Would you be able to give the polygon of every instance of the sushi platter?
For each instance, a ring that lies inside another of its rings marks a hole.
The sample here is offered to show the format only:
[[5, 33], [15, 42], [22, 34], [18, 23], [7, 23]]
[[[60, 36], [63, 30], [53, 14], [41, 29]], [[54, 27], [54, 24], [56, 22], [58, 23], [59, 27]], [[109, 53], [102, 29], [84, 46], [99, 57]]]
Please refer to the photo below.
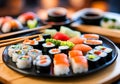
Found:
[[26, 39], [22, 42], [17, 44], [11, 45], [6, 47], [3, 53], [2, 57], [3, 61], [7, 66], [13, 70], [25, 75], [41, 77], [63, 77], [84, 76], [89, 75], [87, 74], [97, 73], [97, 71], [102, 70], [113, 63], [116, 59], [118, 55], [117, 49], [115, 44], [107, 38], [97, 34], [86, 34], [79, 31], [73, 30], [67, 27], [63, 26], [61, 26], [60, 31], [56, 31], [55, 29], [46, 29], [44, 33], [37, 38], [31, 39]]

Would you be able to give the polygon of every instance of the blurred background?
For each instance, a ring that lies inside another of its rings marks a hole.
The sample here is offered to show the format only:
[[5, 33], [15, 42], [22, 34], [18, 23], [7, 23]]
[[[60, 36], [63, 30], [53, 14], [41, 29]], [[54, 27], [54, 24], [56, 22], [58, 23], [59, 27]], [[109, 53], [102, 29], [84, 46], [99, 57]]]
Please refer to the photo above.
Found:
[[70, 16], [75, 12], [84, 8], [98, 8], [104, 11], [108, 11], [115, 12], [119, 13], [120, 12], [120, 8], [119, 3], [120, 5], [120, 0], [0, 0], [0, 16], [5, 16], [7, 15], [16, 16], [24, 12], [31, 11], [36, 12], [41, 18], [45, 19], [46, 17], [46, 11], [50, 8], [56, 7], [59, 6], [59, 7], [61, 6], [67, 8], [68, 12], [68, 17], [72, 17]]

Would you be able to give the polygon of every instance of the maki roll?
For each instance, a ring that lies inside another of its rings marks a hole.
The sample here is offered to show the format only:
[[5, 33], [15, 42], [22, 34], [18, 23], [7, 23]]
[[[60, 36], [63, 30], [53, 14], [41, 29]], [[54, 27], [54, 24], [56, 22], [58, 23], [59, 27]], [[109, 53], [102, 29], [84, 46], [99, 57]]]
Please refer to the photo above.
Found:
[[88, 66], [87, 59], [83, 56], [76, 56], [72, 58], [71, 63], [72, 69], [74, 74], [75, 72], [75, 74], [78, 73], [83, 73], [88, 71]]
[[60, 51], [61, 49], [61, 53], [69, 54], [68, 53], [70, 49], [69, 48], [69, 46], [59, 46]]
[[28, 55], [32, 57], [33, 61], [37, 56], [42, 55], [42, 51], [37, 49], [31, 49], [30, 51], [29, 49]]
[[57, 48], [54, 48], [49, 50], [49, 54], [51, 58], [52, 59], [53, 59], [55, 54], [61, 53], [61, 50]]
[[45, 43], [45, 39], [43, 37], [39, 36], [38, 38], [32, 39], [39, 42], [39, 48], [41, 51], [43, 47], [42, 44]]
[[9, 32], [23, 29], [23, 27], [21, 23], [18, 21], [13, 19], [11, 20], [10, 20], [3, 24], [2, 28], [1, 26], [1, 31], [4, 33], [8, 33]]
[[84, 44], [86, 44], [92, 47], [93, 49], [95, 46], [102, 45], [103, 44], [102, 40], [86, 40], [85, 39]]
[[93, 54], [100, 57], [100, 62], [98, 62], [102, 65], [105, 64], [107, 57], [107, 53], [103, 52], [99, 50], [94, 49], [89, 52], [87, 53]]
[[33, 48], [38, 49], [39, 49], [39, 45], [38, 41], [26, 39], [23, 41], [23, 44], [27, 44], [33, 46]]
[[38, 56], [34, 62], [35, 68], [38, 74], [39, 73], [50, 73], [51, 64], [51, 60], [49, 56], [47, 55], [41, 55], [39, 56]]
[[82, 36], [82, 37], [87, 39], [88, 40], [98, 40], [99, 39], [99, 35], [95, 34], [85, 34], [83, 35]]
[[24, 54], [27, 54], [29, 50], [33, 49], [33, 47], [29, 45], [23, 44], [22, 46], [22, 50], [26, 53]]
[[55, 44], [54, 44], [51, 42], [47, 42], [42, 44], [43, 48], [43, 53], [48, 54], [49, 54], [49, 50], [56, 47]]
[[68, 75], [70, 71], [69, 67], [69, 65], [70, 67], [69, 62], [67, 58], [67, 55], [63, 53], [59, 53], [61, 54], [55, 54], [53, 61], [54, 65], [54, 75], [58, 76], [63, 75]]
[[12, 54], [12, 61], [15, 62], [16, 62], [18, 57], [21, 56], [25, 55], [24, 51], [20, 50], [15, 50]]
[[25, 56], [21, 56], [17, 58], [17, 63], [16, 61], [17, 68], [21, 69], [25, 69], [33, 67], [32, 66], [32, 57], [31, 57], [27, 55], [23, 55]]
[[99, 67], [100, 59], [100, 57], [93, 54], [88, 54], [85, 56], [88, 61], [88, 68], [89, 70], [92, 69]]
[[42, 35], [44, 39], [50, 39], [51, 37], [51, 35], [49, 34], [44, 34]]
[[97, 46], [94, 48], [103, 52], [107, 53], [106, 60], [109, 61], [112, 59], [112, 49], [104, 46]]

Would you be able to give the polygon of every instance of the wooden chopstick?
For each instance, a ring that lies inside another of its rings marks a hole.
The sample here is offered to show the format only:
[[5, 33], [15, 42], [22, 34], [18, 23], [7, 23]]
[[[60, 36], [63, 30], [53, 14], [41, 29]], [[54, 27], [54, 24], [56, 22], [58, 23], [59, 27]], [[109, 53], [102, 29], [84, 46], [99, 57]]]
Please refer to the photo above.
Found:
[[75, 28], [74, 29], [78, 30], [82, 32], [90, 33], [94, 33], [102, 35], [109, 37], [113, 37], [118, 38], [120, 39], [120, 30], [114, 30], [110, 29], [102, 28], [98, 26], [86, 25], [75, 25], [77, 26], [73, 25], [75, 26], [71, 26]]
[[42, 30], [53, 27], [50, 25], [45, 25], [47, 26], [42, 26], [37, 28], [29, 29], [24, 30], [15, 32], [5, 34], [1, 34], [0, 37], [1, 38], [2, 38], [14, 35], [19, 34], [30, 32], [40, 30]]
[[34, 38], [40, 35], [41, 34], [38, 34], [34, 35], [23, 37], [16, 39], [18, 40], [11, 41], [4, 43], [0, 44], [0, 47], [2, 47], [14, 44], [21, 42], [26, 39], [28, 38], [29, 39]]

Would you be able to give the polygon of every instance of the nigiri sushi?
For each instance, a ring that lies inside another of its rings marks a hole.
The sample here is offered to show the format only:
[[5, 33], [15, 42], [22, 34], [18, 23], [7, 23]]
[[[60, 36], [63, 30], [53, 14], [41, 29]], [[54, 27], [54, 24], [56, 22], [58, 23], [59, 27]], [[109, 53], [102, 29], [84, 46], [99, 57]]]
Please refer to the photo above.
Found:
[[87, 39], [86, 38], [78, 37], [74, 37], [68, 40], [69, 41], [70, 41], [74, 43], [75, 44], [80, 44], [85, 43], [83, 42]]
[[19, 30], [23, 28], [22, 24], [18, 21], [13, 19], [11, 20], [10, 20], [3, 24], [2, 28], [1, 26], [1, 30], [4, 34], [5, 33], [12, 31]]
[[99, 39], [99, 35], [95, 34], [85, 34], [83, 35], [82, 36], [82, 37], [87, 39], [88, 40], [98, 40]]
[[61, 75], [66, 75], [70, 72], [69, 65], [70, 67], [69, 62], [67, 58], [67, 55], [63, 53], [59, 53], [61, 54], [56, 54], [54, 57], [54, 61], [53, 59], [54, 65], [54, 75], [58, 76]]
[[79, 73], [83, 73], [88, 71], [88, 66], [87, 59], [83, 56], [76, 56], [72, 58], [71, 62], [73, 73], [76, 73], [74, 74]]
[[81, 50], [83, 53], [84, 54], [93, 49], [92, 48], [92, 47], [89, 46], [85, 44], [77, 44], [71, 49], [76, 50]]

